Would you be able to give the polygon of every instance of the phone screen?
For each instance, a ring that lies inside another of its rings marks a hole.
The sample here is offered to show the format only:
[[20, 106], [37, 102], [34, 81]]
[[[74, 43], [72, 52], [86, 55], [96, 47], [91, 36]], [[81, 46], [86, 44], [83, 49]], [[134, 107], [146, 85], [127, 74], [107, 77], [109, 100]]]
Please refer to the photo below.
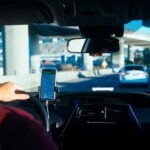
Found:
[[41, 82], [40, 93], [40, 99], [43, 100], [54, 100], [55, 98], [55, 84], [56, 70], [54, 69], [43, 69], [42, 72]]

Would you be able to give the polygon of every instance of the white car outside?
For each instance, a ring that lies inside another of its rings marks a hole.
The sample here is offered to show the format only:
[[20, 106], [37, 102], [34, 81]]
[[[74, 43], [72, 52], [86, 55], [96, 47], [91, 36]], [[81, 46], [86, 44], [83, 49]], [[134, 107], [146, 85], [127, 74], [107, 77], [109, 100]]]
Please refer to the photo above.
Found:
[[147, 86], [149, 85], [149, 75], [147, 71], [147, 67], [146, 67], [143, 65], [127, 65], [125, 66], [120, 70], [119, 75], [120, 84], [121, 86], [127, 84], [143, 84]]

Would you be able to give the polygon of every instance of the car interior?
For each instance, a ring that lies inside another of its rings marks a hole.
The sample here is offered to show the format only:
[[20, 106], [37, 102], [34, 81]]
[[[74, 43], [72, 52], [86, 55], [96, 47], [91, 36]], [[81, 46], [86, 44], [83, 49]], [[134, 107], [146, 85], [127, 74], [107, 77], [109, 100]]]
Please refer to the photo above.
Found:
[[[132, 90], [132, 87], [128, 89], [124, 88], [117, 92], [118, 87], [112, 91], [92, 91], [89, 87], [89, 83], [93, 86], [98, 86], [98, 83], [92, 83], [92, 78], [87, 79], [83, 77], [81, 83], [75, 80], [71, 83], [63, 82], [57, 83], [61, 86], [66, 88], [66, 90], [60, 90], [54, 82], [54, 87], [55, 96], [53, 101], [40, 100], [40, 85], [38, 86], [36, 91], [27, 92], [23, 91], [16, 91], [19, 93], [27, 93], [31, 96], [29, 101], [16, 101], [4, 103], [2, 101], [0, 105], [5, 105], [20, 108], [30, 113], [43, 124], [46, 130], [53, 138], [60, 150], [81, 149], [99, 149], [103, 148], [107, 149], [111, 147], [113, 149], [135, 149], [140, 148], [145, 149], [149, 147], [150, 133], [150, 89], [140, 91], [139, 89]], [[148, 1], [144, 0], [92, 0], [39, 0], [1, 0], [0, 9], [0, 22], [2, 26], [7, 25], [28, 25], [30, 29], [34, 28], [41, 35], [45, 36], [50, 35], [53, 37], [66, 38], [68, 42], [72, 40], [83, 39], [86, 41], [82, 47], [80, 54], [87, 53], [91, 55], [95, 55], [98, 53], [111, 53], [119, 51], [119, 41], [123, 36], [125, 31], [125, 27], [124, 25], [132, 21], [141, 20], [143, 26], [150, 27], [150, 11]], [[79, 87], [84, 89], [78, 90]]]

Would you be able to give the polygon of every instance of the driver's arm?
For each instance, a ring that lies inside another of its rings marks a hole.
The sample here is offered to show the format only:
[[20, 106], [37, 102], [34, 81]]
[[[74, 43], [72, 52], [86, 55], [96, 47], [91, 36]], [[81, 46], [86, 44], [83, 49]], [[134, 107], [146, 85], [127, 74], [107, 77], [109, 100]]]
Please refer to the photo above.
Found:
[[25, 94], [16, 94], [15, 91], [18, 90], [22, 90], [22, 89], [21, 87], [17, 85], [12, 82], [7, 82], [0, 84], [0, 101], [9, 102], [9, 101], [18, 100], [24, 100], [29, 99], [29, 95]]
[[[23, 110], [17, 108], [1, 105], [0, 108], [0, 150], [21, 150], [19, 149], [26, 150], [32, 149], [41, 150], [57, 150], [57, 147], [51, 136], [48, 135], [45, 129], [40, 122], [35, 119], [32, 115]], [[18, 90], [22, 90], [22, 88], [15, 84], [11, 82], [6, 82], [2, 84], [0, 84], [0, 101], [7, 102], [15, 100], [25, 100], [30, 98], [27, 94], [16, 94], [15, 91]]]

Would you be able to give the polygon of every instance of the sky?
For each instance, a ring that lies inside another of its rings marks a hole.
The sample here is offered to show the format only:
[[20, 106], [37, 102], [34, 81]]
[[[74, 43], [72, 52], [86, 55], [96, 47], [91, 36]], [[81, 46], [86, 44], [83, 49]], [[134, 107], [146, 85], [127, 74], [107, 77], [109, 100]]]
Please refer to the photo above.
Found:
[[141, 20], [139, 21], [133, 21], [127, 24], [126, 23], [124, 27], [126, 28], [124, 29], [135, 31], [137, 31], [141, 33], [150, 35], [150, 27], [146, 27], [142, 25], [142, 21]]

